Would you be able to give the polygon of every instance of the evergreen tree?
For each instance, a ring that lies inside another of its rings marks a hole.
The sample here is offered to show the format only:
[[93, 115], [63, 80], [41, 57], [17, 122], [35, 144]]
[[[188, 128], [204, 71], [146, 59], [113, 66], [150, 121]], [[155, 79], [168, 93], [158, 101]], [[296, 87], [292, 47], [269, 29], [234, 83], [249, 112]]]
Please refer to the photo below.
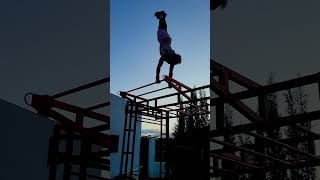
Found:
[[[287, 90], [283, 95], [285, 99], [286, 105], [286, 109], [289, 116], [293, 116], [299, 114], [301, 114], [307, 112], [308, 98], [309, 96], [305, 91], [303, 87], [298, 87], [296, 88]], [[304, 168], [291, 170], [290, 173], [291, 179], [296, 180], [313, 180], [315, 177], [315, 169], [311, 167], [306, 167]], [[291, 142], [291, 144], [290, 145], [295, 147], [303, 151], [310, 153], [314, 153], [315, 149], [314, 145], [314, 141], [310, 140], [308, 140], [304, 142]], [[293, 126], [289, 126], [286, 132], [287, 137], [290, 138], [295, 138], [303, 136], [307, 135], [306, 134], [297, 130], [296, 125]], [[297, 124], [299, 126], [301, 126], [307, 129], [311, 129], [311, 123], [309, 122], [306, 122]], [[300, 156], [296, 154], [292, 153], [291, 152], [288, 156], [292, 159], [299, 158]], [[296, 76], [300, 77], [300, 73]]]

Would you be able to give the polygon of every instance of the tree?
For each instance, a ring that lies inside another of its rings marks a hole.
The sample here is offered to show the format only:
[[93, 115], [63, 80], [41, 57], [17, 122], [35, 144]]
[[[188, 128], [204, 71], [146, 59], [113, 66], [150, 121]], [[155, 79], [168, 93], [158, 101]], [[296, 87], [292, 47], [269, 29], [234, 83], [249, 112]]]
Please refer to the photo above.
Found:
[[[203, 100], [198, 99], [206, 96], [205, 91], [200, 91], [199, 94], [193, 93], [191, 96], [193, 100], [198, 100], [200, 101], [193, 101], [183, 106], [184, 113], [190, 115], [183, 116], [179, 119], [181, 123], [176, 124], [173, 134], [175, 146], [174, 150], [173, 148], [174, 154], [172, 157], [174, 164], [174, 168], [182, 170], [177, 176], [182, 179], [208, 179], [209, 165], [209, 116], [203, 111], [208, 111], [209, 109], [207, 102]], [[186, 130], [183, 132], [179, 131], [181, 125]], [[185, 163], [187, 158], [189, 163]], [[186, 171], [191, 172], [186, 174]]]
[[[278, 111], [278, 97], [276, 93], [271, 93], [266, 95], [266, 120], [270, 122], [271, 123], [276, 122], [280, 115]], [[264, 148], [264, 152], [268, 155], [274, 156], [275, 157], [279, 159], [285, 159], [287, 150], [281, 146], [273, 144], [267, 144]], [[286, 170], [281, 169], [277, 168], [270, 168], [270, 169], [266, 174], [266, 179], [271, 180], [280, 179], [278, 178], [283, 179], [287, 178], [287, 175]], [[265, 136], [274, 139], [280, 139], [282, 136], [281, 129], [279, 128], [274, 128], [276, 129], [266, 130], [265, 132]], [[268, 86], [269, 85], [273, 84], [274, 82], [275, 77], [273, 73], [270, 73], [267, 82]]]
[[[303, 87], [302, 88], [301, 86], [296, 88], [287, 90], [283, 95], [285, 99], [286, 105], [286, 109], [289, 116], [293, 116], [299, 114], [301, 114], [307, 112], [308, 104], [308, 100], [309, 94], [306, 93]], [[299, 179], [307, 180], [311, 180], [315, 178], [315, 169], [311, 167], [306, 167], [304, 168], [291, 170], [291, 171], [290, 175], [293, 180], [301, 180]], [[307, 140], [309, 141], [301, 142], [292, 142], [290, 145], [300, 149], [302, 151], [308, 152], [313, 154], [315, 150], [314, 144], [314, 140]], [[292, 125], [294, 126], [289, 126], [286, 132], [287, 137], [290, 138], [295, 138], [303, 136], [307, 135], [306, 134], [297, 130], [296, 125]], [[301, 126], [307, 129], [311, 129], [311, 124], [310, 122], [307, 122], [303, 123], [299, 123], [298, 126]], [[294, 159], [294, 158], [298, 158], [300, 157], [296, 154], [288, 154], [289, 158]], [[297, 77], [300, 77], [300, 74], [297, 74]]]

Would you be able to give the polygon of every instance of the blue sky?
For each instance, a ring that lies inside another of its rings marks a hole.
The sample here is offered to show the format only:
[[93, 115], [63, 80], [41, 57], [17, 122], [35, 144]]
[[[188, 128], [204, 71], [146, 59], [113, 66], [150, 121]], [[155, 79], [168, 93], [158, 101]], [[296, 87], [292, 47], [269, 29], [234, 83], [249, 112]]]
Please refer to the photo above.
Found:
[[[156, 35], [158, 22], [153, 13], [159, 10], [163, 10], [167, 12], [167, 17], [168, 31], [172, 38], [172, 47], [176, 52], [182, 56], [182, 64], [175, 66], [174, 78], [192, 87], [195, 85], [198, 86], [209, 84], [210, 31], [210, 19], [209, 0], [198, 1], [194, 0], [161, 1], [139, 0], [124, 0], [120, 1], [116, 0], [111, 0], [110, 19], [110, 47], [111, 53], [110, 57], [111, 65], [110, 69], [111, 73], [111, 92], [115, 93], [121, 90], [128, 90], [155, 81], [155, 71], [159, 57], [159, 46]], [[161, 76], [168, 73], [169, 67], [165, 62], [161, 71]]]

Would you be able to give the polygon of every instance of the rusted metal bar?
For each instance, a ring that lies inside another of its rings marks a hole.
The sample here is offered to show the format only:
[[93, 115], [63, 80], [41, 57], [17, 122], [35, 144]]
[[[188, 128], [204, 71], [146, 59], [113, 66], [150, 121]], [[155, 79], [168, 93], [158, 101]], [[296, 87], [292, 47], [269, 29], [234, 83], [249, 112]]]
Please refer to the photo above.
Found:
[[230, 81], [231, 80], [244, 87], [250, 89], [255, 89], [259, 87], [260, 87], [260, 85], [254, 81], [246, 77], [235, 71], [228, 68], [229, 67], [224, 66], [221, 64], [211, 59], [210, 62], [210, 69], [211, 69], [216, 72], [216, 71], [220, 73], [219, 74], [227, 73], [230, 77]]
[[[152, 82], [154, 83], [150, 83], [146, 85], [141, 86], [137, 88], [127, 91], [128, 92], [132, 92], [143, 88], [159, 83], [157, 82]], [[160, 80], [160, 82], [164, 81], [165, 80]]]
[[110, 102], [104, 102], [106, 103], [102, 103], [89, 107], [85, 108], [85, 110], [90, 111], [98, 109], [105, 107], [110, 106]]
[[226, 175], [232, 175], [236, 177], [239, 177], [240, 175], [240, 174], [232, 170], [229, 170], [221, 168], [216, 167], [211, 167], [211, 169], [213, 169], [213, 172], [209, 174], [211, 174], [210, 177], [222, 177]]
[[319, 111], [315, 111], [296, 115], [292, 116], [281, 117], [276, 121], [274, 121], [271, 123], [267, 121], [263, 121], [255, 123], [252, 123], [234, 126], [231, 128], [227, 128], [212, 130], [210, 133], [210, 137], [215, 137], [222, 136], [227, 133], [230, 134], [236, 134], [248, 132], [256, 130], [263, 130], [275, 128], [292, 125], [292, 124], [296, 123], [309, 122], [315, 120], [320, 119], [320, 109]]
[[184, 84], [174, 79], [169, 77], [170, 76], [165, 76], [164, 80], [168, 83], [168, 82], [172, 82], [182, 87], [183, 87], [188, 90], [192, 90], [193, 89]]
[[255, 89], [251, 89], [232, 94], [229, 95], [225, 97], [221, 97], [213, 98], [211, 100], [211, 106], [215, 106], [218, 102], [224, 102], [228, 103], [228, 102], [233, 100], [234, 99], [246, 99], [261, 95], [264, 95], [293, 88], [299, 87], [316, 83], [318, 83], [318, 79], [320, 79], [320, 73], [316, 73], [316, 74], [306, 76], [289, 80], [281, 82], [271, 84], [271, 85], [262, 86], [258, 87]]
[[53, 110], [49, 110], [49, 116], [55, 119], [59, 119], [59, 123], [64, 126], [61, 127], [64, 128], [72, 132], [81, 134], [82, 135], [89, 138], [94, 143], [100, 145], [104, 147], [107, 147], [111, 149], [115, 149], [115, 148], [118, 143], [118, 138], [117, 136], [107, 135], [102, 133], [98, 133], [89, 129], [86, 129], [81, 126], [79, 126], [79, 124], [71, 120], [57, 112]]
[[268, 137], [253, 133], [249, 132], [248, 132], [244, 134], [247, 134], [256, 138], [265, 139], [263, 140], [269, 141], [278, 145], [286, 148], [287, 149], [299, 154], [301, 154], [310, 158], [314, 160], [315, 161], [316, 161], [320, 162], [320, 158], [314, 155], [301, 151], [298, 149], [289, 145], [278, 141]]
[[180, 92], [169, 94], [161, 96], [160, 96], [153, 98], [148, 99], [148, 101], [152, 101], [158, 99], [162, 99], [174, 96], [180, 95], [182, 93], [187, 93], [193, 91], [197, 91], [201, 89], [205, 89], [210, 88], [210, 85], [204, 85], [206, 86], [202, 86], [188, 90], [184, 90]]
[[80, 86], [79, 87], [68, 90], [54, 95], [51, 97], [56, 98], [60, 98], [60, 97], [72, 94], [76, 92], [82, 91], [83, 90], [88, 89], [95, 86], [100, 85], [104, 83], [108, 83], [110, 80], [110, 78], [108, 77], [106, 78], [104, 78], [100, 80], [93, 82]]
[[229, 156], [221, 154], [221, 155], [216, 154], [212, 153], [211, 152], [210, 156], [220, 159], [221, 159], [233, 162], [240, 165], [250, 168], [254, 169], [258, 169], [263, 168], [256, 165], [257, 164], [252, 164], [248, 162], [246, 162], [242, 160], [238, 157], [238, 158], [233, 157], [229, 155]]
[[[259, 116], [258, 116], [256, 112], [255, 112], [250, 108], [239, 100], [235, 99], [231, 99], [233, 100], [229, 101], [230, 105], [233, 107], [243, 115], [249, 120], [253, 122], [257, 122], [262, 121], [264, 120]], [[226, 95], [227, 97], [230, 92], [226, 89], [214, 79], [211, 79], [211, 82], [212, 90], [220, 96], [225, 97]], [[217, 105], [220, 103], [216, 104]]]
[[163, 88], [162, 88], [155, 90], [144, 93], [138, 95], [138, 96], [142, 96], [153, 93], [161, 91], [169, 88], [170, 87], [165, 87]]
[[[64, 110], [74, 113], [79, 113], [83, 115], [106, 123], [109, 124], [110, 120], [110, 117], [107, 116], [93, 111], [89, 111], [83, 108], [73, 105], [60, 101], [56, 100], [49, 96], [37, 95], [33, 95], [32, 98], [32, 103], [31, 105], [41, 113], [42, 112], [46, 112], [43, 114], [47, 115], [48, 111], [53, 107]], [[54, 119], [58, 121], [60, 120], [58, 119]]]
[[248, 149], [241, 147], [233, 145], [229, 143], [225, 142], [215, 139], [210, 139], [211, 142], [218, 143], [218, 144], [226, 146], [234, 149], [238, 149], [238, 150], [253, 154], [257, 156], [264, 157], [262, 158], [268, 159], [275, 162], [280, 164], [286, 167], [294, 168], [298, 168], [297, 166], [291, 163], [289, 163], [285, 161], [278, 159], [268, 155]]

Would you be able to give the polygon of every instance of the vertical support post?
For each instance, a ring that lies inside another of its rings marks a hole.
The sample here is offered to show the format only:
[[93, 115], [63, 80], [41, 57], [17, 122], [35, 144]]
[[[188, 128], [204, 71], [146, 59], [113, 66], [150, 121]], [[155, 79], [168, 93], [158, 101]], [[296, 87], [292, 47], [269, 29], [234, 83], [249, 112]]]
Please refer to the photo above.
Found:
[[265, 95], [261, 95], [259, 96], [258, 97], [258, 101], [259, 115], [262, 119], [269, 120], [267, 117], [266, 110], [266, 105], [265, 107], [266, 103], [266, 97]]
[[[217, 129], [226, 127], [225, 126], [225, 122], [224, 113], [225, 115], [224, 108], [224, 104], [223, 102], [216, 104], [216, 127]], [[228, 84], [229, 79], [228, 74], [227, 72], [223, 72], [219, 77], [219, 83], [227, 90], [229, 90], [229, 82]]]
[[66, 132], [68, 133], [66, 139], [66, 149], [65, 156], [64, 169], [63, 180], [70, 180], [71, 178], [72, 164], [71, 164], [73, 149], [73, 137], [71, 133], [70, 132]]
[[162, 152], [163, 148], [162, 145], [163, 141], [162, 143], [163, 128], [163, 120], [162, 111], [160, 111], [160, 121], [161, 119], [160, 124], [161, 122], [160, 127], [160, 140], [159, 138], [160, 142], [160, 148], [159, 146], [160, 154], [159, 152], [160, 156], [160, 169], [159, 167], [160, 171], [160, 179], [162, 179], [162, 166], [163, 156], [162, 158], [163, 150]]
[[128, 103], [127, 101], [125, 108], [125, 119], [123, 132], [123, 136], [122, 147], [121, 147], [122, 149], [121, 154], [120, 169], [120, 177], [122, 177], [123, 173], [123, 169], [124, 153], [126, 151], [124, 151], [126, 140], [126, 131], [127, 125], [128, 109]]
[[133, 124], [134, 122], [133, 137], [131, 155], [131, 166], [130, 177], [134, 176], [133, 175], [134, 167], [134, 156], [135, 148], [136, 132], [136, 127], [138, 115], [138, 106], [135, 106], [134, 115], [134, 120]]
[[[178, 123], [178, 134], [180, 135], [184, 133], [185, 129], [185, 121], [183, 117], [179, 116]], [[183, 104], [181, 102], [181, 97], [179, 93], [177, 96], [177, 100], [180, 106], [180, 110], [181, 109], [183, 108]], [[181, 114], [180, 112], [179, 115]]]
[[169, 143], [170, 145], [169, 140], [169, 111], [167, 111], [166, 114], [166, 124], [165, 122], [166, 130], [166, 152], [165, 156], [166, 170], [166, 178], [170, 179], [169, 170], [170, 170], [169, 153]]
[[58, 140], [60, 133], [60, 129], [61, 129], [59, 125], [55, 125], [54, 128], [53, 132], [53, 136], [51, 138], [50, 136], [49, 145], [48, 156], [49, 174], [49, 180], [56, 180], [57, 172], [57, 162], [56, 164], [57, 159], [56, 159], [58, 151], [59, 151], [59, 138]]
[[86, 180], [87, 178], [87, 171], [89, 156], [89, 154], [91, 150], [91, 145], [89, 140], [84, 137], [83, 136], [81, 144], [80, 159], [80, 171], [79, 180]]
[[[259, 115], [262, 119], [269, 120], [271, 120], [267, 117], [266, 110], [266, 105], [265, 107], [266, 101], [266, 97], [265, 95], [262, 95], [258, 96], [258, 103]], [[255, 150], [258, 152], [262, 152], [264, 151], [264, 147], [262, 142], [261, 139], [259, 139], [255, 138], [255, 142], [256, 146]], [[264, 180], [266, 177], [265, 178], [265, 173], [262, 171], [258, 171], [254, 173], [254, 177], [258, 179]], [[263, 135], [263, 132], [257, 131], [257, 134]], [[263, 163], [263, 159], [259, 159], [257, 160], [261, 162], [259, 163]]]
[[125, 153], [126, 151], [125, 167], [125, 171], [124, 173], [126, 177], [128, 174], [128, 161], [129, 155], [130, 151], [129, 153], [130, 147], [131, 133], [132, 117], [133, 107], [133, 103], [131, 103], [130, 106], [130, 110], [129, 114], [130, 112], [129, 119], [129, 124], [128, 129], [126, 129], [124, 133], [127, 131], [128, 133], [127, 143], [126, 145], [126, 149]]
[[318, 97], [320, 101], [320, 79], [318, 79]]

